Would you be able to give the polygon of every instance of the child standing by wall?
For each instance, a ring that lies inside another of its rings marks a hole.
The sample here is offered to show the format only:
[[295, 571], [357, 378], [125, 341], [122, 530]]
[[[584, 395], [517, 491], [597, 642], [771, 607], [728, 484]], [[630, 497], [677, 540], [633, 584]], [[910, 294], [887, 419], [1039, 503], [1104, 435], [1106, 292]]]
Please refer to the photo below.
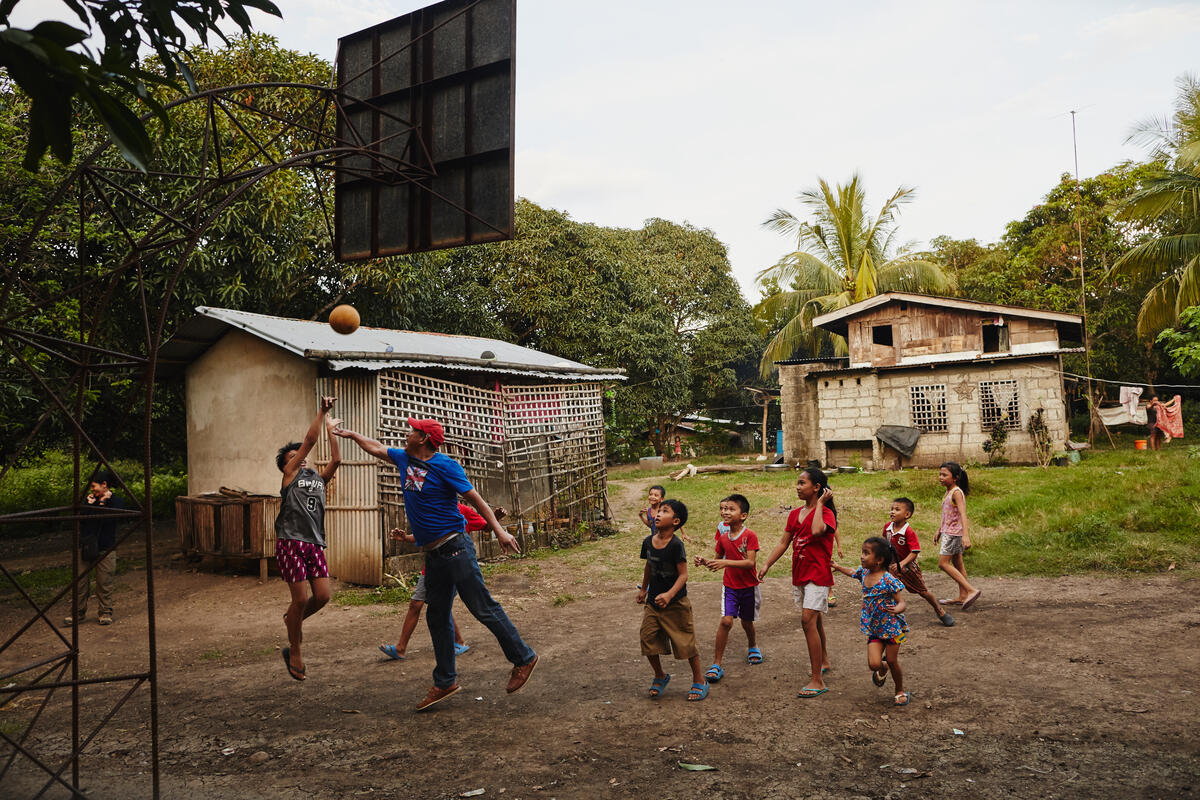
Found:
[[720, 512], [724, 529], [718, 528], [715, 543], [716, 558], [712, 559], [697, 556], [695, 564], [713, 570], [724, 569], [722, 597], [722, 615], [716, 636], [713, 662], [706, 672], [706, 678], [711, 684], [719, 681], [725, 676], [721, 663], [734, 619], [740, 619], [748, 641], [747, 663], [754, 665], [761, 664], [763, 659], [761, 650], [757, 645], [755, 625], [761, 605], [761, 597], [756, 569], [756, 561], [759, 545], [757, 534], [744, 526], [750, 507], [748, 499], [740, 494], [733, 494], [720, 501]]
[[687, 559], [683, 543], [674, 533], [686, 523], [687, 509], [682, 502], [672, 499], [660, 503], [653, 533], [642, 542], [641, 557], [646, 561], [642, 583], [638, 588], [636, 603], [645, 605], [640, 633], [641, 651], [647, 658], [655, 673], [649, 692], [651, 698], [659, 698], [672, 677], [662, 669], [661, 656], [673, 652], [676, 659], [688, 661], [692, 671], [693, 683], [688, 694], [688, 701], [701, 701], [707, 697], [708, 687], [701, 670], [691, 605], [687, 597]]
[[917, 560], [921, 549], [916, 530], [908, 522], [915, 510], [915, 505], [912, 500], [906, 497], [898, 497], [891, 502], [890, 521], [884, 528], [883, 535], [895, 553], [897, 561], [891, 565], [890, 572], [901, 581], [907, 591], [917, 594], [929, 603], [944, 626], [950, 627], [955, 624], [954, 618], [944, 610], [938, 601], [925, 585], [922, 572]]
[[884, 686], [888, 672], [892, 674], [895, 690], [894, 705], [903, 706], [910, 702], [910, 695], [903, 687], [903, 676], [899, 659], [899, 646], [906, 639], [907, 625], [902, 614], [906, 606], [904, 599], [896, 595], [904, 589], [902, 583], [887, 570], [896, 558], [886, 540], [880, 537], [871, 537], [864, 542], [860, 555], [861, 566], [854, 571], [835, 563], [832, 568], [861, 582], [863, 599], [860, 626], [861, 631], [868, 636], [868, 664], [872, 672], [872, 680], [878, 686]]
[[964, 498], [969, 491], [968, 473], [956, 462], [944, 462], [939, 469], [939, 481], [946, 489], [942, 504], [942, 520], [935, 542], [940, 538], [939, 568], [954, 580], [959, 586], [958, 598], [940, 600], [943, 605], [962, 605], [964, 611], [969, 610], [979, 598], [981, 591], [973, 587], [968, 581], [963, 558], [963, 552], [971, 546]]
[[820, 469], [810, 468], [801, 472], [796, 488], [797, 497], [805, 504], [789, 514], [783, 537], [757, 575], [761, 581], [791, 543], [793, 550], [792, 577], [794, 602], [802, 611], [802, 623], [810, 659], [811, 678], [797, 696], [804, 698], [816, 697], [827, 692], [822, 676], [830, 667], [822, 616], [828, 610], [828, 594], [833, 583], [831, 565], [833, 534], [837, 527], [837, 513], [826, 475]]

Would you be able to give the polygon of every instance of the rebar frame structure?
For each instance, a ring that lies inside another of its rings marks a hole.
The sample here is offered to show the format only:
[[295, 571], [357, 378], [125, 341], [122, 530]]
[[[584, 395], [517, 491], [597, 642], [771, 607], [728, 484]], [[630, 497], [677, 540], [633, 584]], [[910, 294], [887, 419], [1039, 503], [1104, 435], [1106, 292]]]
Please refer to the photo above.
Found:
[[[405, 147], [386, 146], [387, 140], [357, 128], [341, 109], [370, 104], [331, 87], [265, 81], [209, 90], [169, 103], [166, 111], [173, 117], [190, 107], [201, 121], [199, 169], [185, 170], [162, 165], [144, 175], [116, 157], [112, 143], [107, 141], [83, 160], [59, 187], [4, 269], [0, 296], [0, 354], [44, 403], [16, 450], [0, 468], [0, 484], [52, 419], [74, 438], [74, 494], [72, 505], [0, 515], [0, 525], [52, 522], [72, 524], [72, 582], [44, 604], [34, 600], [0, 558], [0, 581], [11, 585], [23, 600], [29, 617], [1, 643], [0, 710], [11, 709], [18, 697], [40, 696], [21, 733], [0, 732], [0, 787], [20, 757], [46, 777], [34, 798], [57, 786], [81, 798], [81, 757], [103, 727], [146, 686], [152, 797], [160, 797], [158, 688], [152, 521], [151, 439], [157, 362], [171, 301], [214, 221], [238, 199], [279, 170], [306, 170], [326, 212], [325, 225], [332, 241], [331, 192], [334, 178], [366, 178], [388, 185], [429, 180], [430, 162], [416, 126], [375, 107], [379, 115], [389, 117], [389, 138], [404, 137]], [[134, 508], [109, 512], [134, 523], [118, 540], [144, 537], [148, 658], [144, 668], [128, 674], [81, 676], [78, 625], [66, 633], [51, 620], [50, 611], [70, 591], [72, 617], [79, 619], [76, 586], [89, 575], [80, 562], [79, 547], [87, 480], [93, 466], [105, 466], [126, 494], [134, 477], [113, 470], [109, 442], [87, 422], [92, 381], [124, 375], [129, 386], [124, 419], [106, 419], [106, 430], [129, 429], [140, 410], [142, 437], [142, 486]], [[71, 750], [64, 756], [38, 752], [35, 728], [54, 714], [44, 714], [63, 691], [70, 694]], [[135, 287], [140, 341], [113, 341], [105, 316], [119, 292]], [[80, 687], [109, 683], [127, 688], [92, 728], [82, 729]], [[73, 301], [79, 309], [77, 341], [46, 333], [41, 315], [58, 304]], [[61, 273], [64, 261], [78, 262], [74, 279], [48, 290], [32, 279], [43, 259], [52, 259]], [[123, 244], [101, 260], [88, 243], [87, 232], [102, 229]], [[55, 229], [54, 252], [45, 252], [38, 243], [49, 229]], [[261, 101], [275, 92], [284, 92], [295, 102], [270, 104]], [[72, 222], [63, 218], [68, 199], [79, 203]], [[78, 228], [72, 244], [60, 234]], [[235, 156], [229, 144], [234, 140], [244, 155]], [[54, 645], [47, 651], [45, 625]]]

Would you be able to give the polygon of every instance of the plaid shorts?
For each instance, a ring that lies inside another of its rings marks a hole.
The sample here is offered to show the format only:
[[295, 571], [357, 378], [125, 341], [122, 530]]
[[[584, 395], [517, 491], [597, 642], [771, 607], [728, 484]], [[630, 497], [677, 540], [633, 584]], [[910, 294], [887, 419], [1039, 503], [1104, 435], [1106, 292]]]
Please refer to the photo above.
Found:
[[290, 584], [318, 578], [329, 578], [329, 572], [324, 553], [324, 549], [313, 543], [287, 539], [276, 539], [276, 560], [283, 580]]

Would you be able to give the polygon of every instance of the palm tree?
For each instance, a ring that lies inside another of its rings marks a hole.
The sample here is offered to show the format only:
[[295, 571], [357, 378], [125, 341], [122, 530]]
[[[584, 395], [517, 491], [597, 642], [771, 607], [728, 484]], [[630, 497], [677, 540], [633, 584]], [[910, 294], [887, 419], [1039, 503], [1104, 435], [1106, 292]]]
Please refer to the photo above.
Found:
[[1159, 331], [1175, 324], [1181, 312], [1189, 306], [1200, 305], [1200, 79], [1188, 73], [1178, 78], [1179, 93], [1174, 114], [1170, 119], [1153, 118], [1136, 125], [1126, 141], [1148, 143], [1152, 158], [1163, 163], [1163, 170], [1145, 181], [1141, 188], [1120, 206], [1119, 216], [1159, 228], [1162, 234], [1132, 248], [1112, 264], [1111, 273], [1137, 279], [1154, 278], [1158, 281], [1149, 291], [1139, 310], [1138, 335], [1149, 339]]
[[815, 354], [829, 343], [837, 354], [846, 352], [845, 340], [812, 327], [814, 316], [844, 307], [887, 291], [943, 293], [954, 289], [954, 279], [910, 245], [896, 246], [899, 206], [912, 200], [914, 189], [900, 186], [872, 219], [868, 212], [861, 177], [855, 173], [847, 184], [831, 188], [825, 180], [818, 178], [818, 186], [801, 192], [796, 198], [810, 213], [812, 221], [803, 221], [784, 208], [775, 211], [763, 226], [795, 239], [797, 248], [757, 275], [761, 287], [791, 287], [770, 293], [755, 309], [761, 319], [788, 319], [768, 344], [760, 363], [760, 374], [769, 378], [775, 361], [786, 359], [801, 347]]

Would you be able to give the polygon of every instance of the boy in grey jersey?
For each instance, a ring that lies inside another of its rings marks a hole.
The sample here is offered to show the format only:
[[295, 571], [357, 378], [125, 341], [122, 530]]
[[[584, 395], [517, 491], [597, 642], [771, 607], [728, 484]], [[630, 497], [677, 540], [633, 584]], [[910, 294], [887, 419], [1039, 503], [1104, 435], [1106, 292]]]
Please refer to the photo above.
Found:
[[[342, 420], [326, 417], [337, 398], [321, 397], [320, 409], [301, 442], [286, 443], [277, 453], [276, 463], [282, 473], [281, 508], [275, 524], [277, 564], [291, 594], [291, 601], [284, 616], [289, 642], [282, 655], [290, 676], [297, 680], [306, 679], [306, 670], [301, 653], [303, 620], [319, 611], [330, 599], [329, 574], [323, 551], [325, 547], [324, 516], [326, 483], [332, 479], [340, 463], [338, 439], [332, 433]], [[320, 437], [323, 426], [329, 431], [330, 459], [320, 473], [308, 467], [307, 456]]]

